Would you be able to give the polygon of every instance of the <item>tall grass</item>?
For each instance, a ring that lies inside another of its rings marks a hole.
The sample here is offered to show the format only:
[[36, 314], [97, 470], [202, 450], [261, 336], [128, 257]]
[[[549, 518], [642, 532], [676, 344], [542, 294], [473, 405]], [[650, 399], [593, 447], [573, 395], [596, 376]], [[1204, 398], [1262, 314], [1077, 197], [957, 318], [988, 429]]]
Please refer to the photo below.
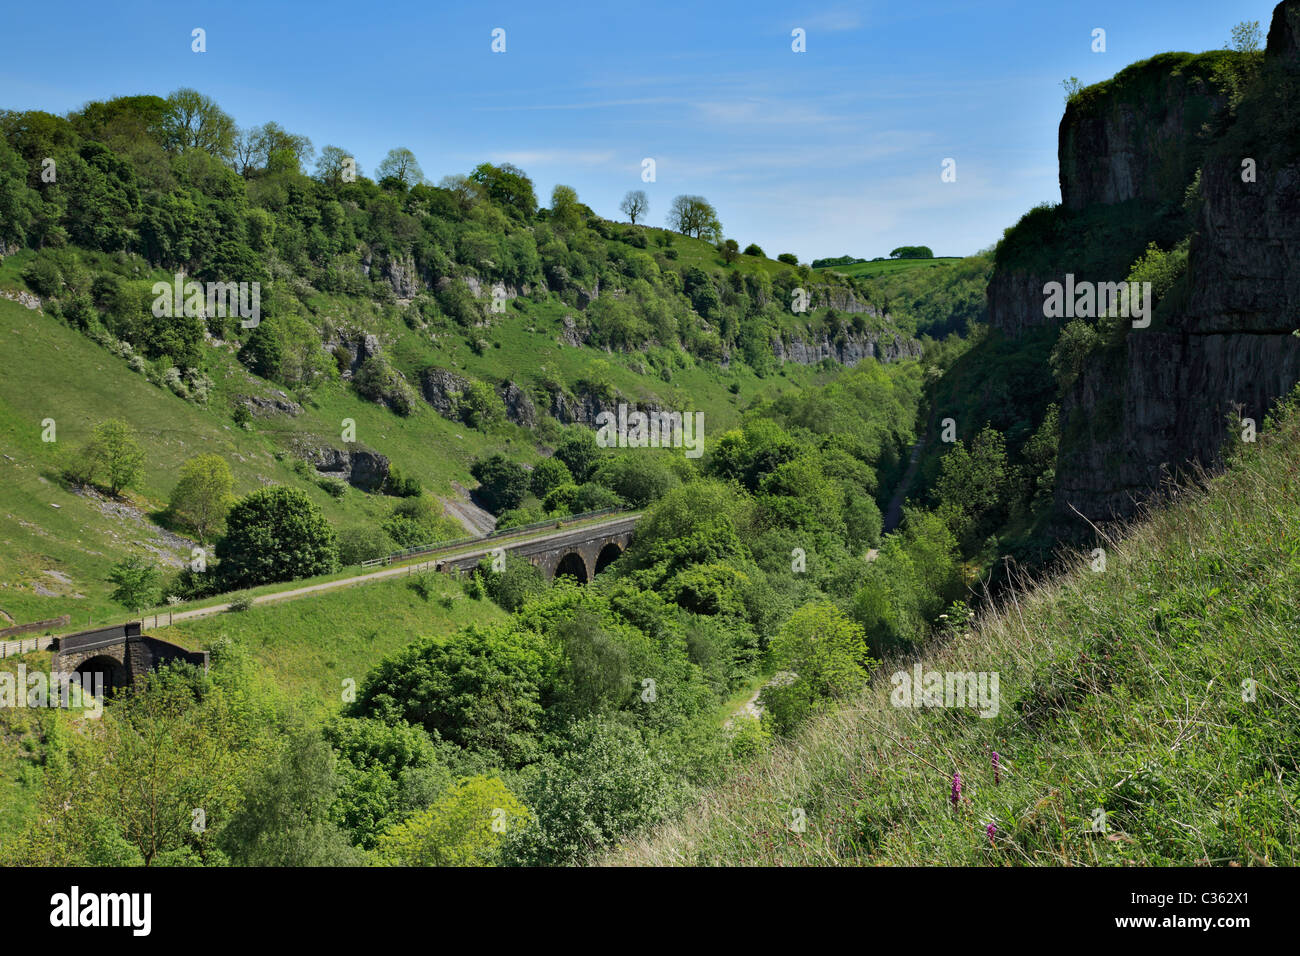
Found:
[[[1255, 443], [1236, 446], [1230, 470], [1105, 541], [1105, 569], [1097, 571], [1091, 555], [1079, 555], [1059, 578], [1017, 592], [962, 633], [922, 654], [925, 670], [998, 672], [1001, 712], [986, 720], [970, 709], [892, 707], [889, 674], [913, 662], [890, 661], [860, 697], [821, 715], [680, 818], [633, 839], [606, 860], [611, 864], [826, 865], [843, 864], [950, 865], [1228, 865], [1295, 864], [1300, 853], [1300, 638], [1300, 501], [1298, 490], [1300, 415], [1293, 400]], [[961, 801], [951, 802], [953, 773], [962, 776]], [[997, 751], [1002, 769], [995, 783], [991, 754]]]

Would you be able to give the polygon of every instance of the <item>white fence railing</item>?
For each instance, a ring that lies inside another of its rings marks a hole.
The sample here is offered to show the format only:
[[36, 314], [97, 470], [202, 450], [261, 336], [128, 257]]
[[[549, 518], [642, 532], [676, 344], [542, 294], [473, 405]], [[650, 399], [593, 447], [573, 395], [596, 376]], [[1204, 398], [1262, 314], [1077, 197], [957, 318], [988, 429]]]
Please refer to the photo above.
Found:
[[49, 635], [41, 635], [30, 638], [13, 641], [0, 642], [0, 659], [16, 656], [22, 654], [51, 649], [55, 644], [56, 638]]

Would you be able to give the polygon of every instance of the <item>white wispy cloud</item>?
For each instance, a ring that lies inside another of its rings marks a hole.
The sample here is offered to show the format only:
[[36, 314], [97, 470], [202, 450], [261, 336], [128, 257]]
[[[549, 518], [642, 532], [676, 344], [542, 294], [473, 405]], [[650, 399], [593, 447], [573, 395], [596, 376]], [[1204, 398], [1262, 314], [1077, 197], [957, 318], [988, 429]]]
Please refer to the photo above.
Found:
[[555, 166], [599, 166], [613, 162], [617, 154], [612, 150], [552, 149], [527, 149], [491, 153], [490, 158], [493, 163], [508, 162], [526, 168], [534, 166], [538, 167]]

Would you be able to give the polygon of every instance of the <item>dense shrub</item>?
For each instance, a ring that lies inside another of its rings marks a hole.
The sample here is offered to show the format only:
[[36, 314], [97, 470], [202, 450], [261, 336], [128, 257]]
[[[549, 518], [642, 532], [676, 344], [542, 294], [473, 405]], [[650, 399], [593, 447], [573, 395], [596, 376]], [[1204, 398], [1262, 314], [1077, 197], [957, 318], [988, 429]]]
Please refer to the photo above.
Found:
[[335, 533], [319, 510], [303, 492], [282, 486], [273, 486], [252, 492], [234, 505], [227, 516], [225, 534], [217, 543], [218, 572], [227, 588], [234, 589], [333, 572], [338, 567], [339, 557]]

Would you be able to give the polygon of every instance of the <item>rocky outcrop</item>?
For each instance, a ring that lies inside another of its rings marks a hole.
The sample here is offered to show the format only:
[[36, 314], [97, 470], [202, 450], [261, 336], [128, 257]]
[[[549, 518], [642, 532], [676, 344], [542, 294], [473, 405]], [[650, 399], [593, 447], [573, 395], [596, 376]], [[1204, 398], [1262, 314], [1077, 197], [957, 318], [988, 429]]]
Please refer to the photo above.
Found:
[[343, 333], [324, 343], [325, 350], [333, 354], [345, 353], [341, 376], [345, 381], [350, 380], [366, 360], [380, 354], [381, 348], [377, 334], [356, 332], [354, 333]]
[[586, 343], [590, 335], [584, 328], [580, 328], [576, 319], [572, 316], [567, 315], [562, 318], [562, 329], [559, 339], [560, 343], [573, 347], [580, 347]]
[[[1300, 21], [1300, 0], [1288, 0], [1275, 11], [1257, 111], [1249, 93], [1236, 124], [1203, 154], [1200, 209], [1188, 259], [1185, 290], [1161, 311], [1151, 329], [1128, 329], [1121, 347], [1100, 352], [1063, 397], [1055, 499], [1056, 518], [1065, 524], [1077, 511], [1092, 521], [1132, 515], [1138, 502], [1151, 497], [1165, 479], [1218, 465], [1225, 443], [1242, 440], [1243, 418], [1259, 427], [1275, 401], [1288, 394], [1300, 378], [1300, 338], [1291, 333], [1300, 325], [1300, 156], [1283, 130], [1289, 107], [1267, 105], [1282, 85], [1300, 80], [1300, 55], [1295, 44]], [[1110, 177], [1099, 171], [1083, 176], [1080, 194], [1107, 199], [1143, 162], [1134, 148], [1116, 149], [1118, 171]], [[990, 287], [990, 312], [1004, 317], [1003, 328], [1015, 329], [1015, 321], [1005, 317], [1015, 298], [1015, 282], [1004, 278], [997, 306], [993, 282]], [[1256, 182], [1242, 175], [1246, 147], [1256, 160]], [[1082, 169], [1088, 159], [1062, 155], [1063, 187], [1068, 163]], [[1103, 135], [1113, 144], [1121, 134], [1119, 126]], [[1083, 142], [1080, 137], [1062, 137], [1062, 144]], [[1175, 158], [1183, 153], [1166, 143]]]
[[533, 428], [537, 422], [537, 415], [536, 408], [531, 398], [525, 390], [514, 382], [506, 382], [497, 388], [497, 392], [505, 407], [505, 413], [507, 420], [522, 427]]
[[41, 306], [41, 300], [34, 294], [24, 291], [18, 291], [0, 290], [0, 297], [19, 303], [29, 310], [42, 311]]
[[[563, 424], [581, 424], [597, 429], [597, 417], [605, 411], [615, 416], [619, 415], [619, 406], [624, 404], [628, 413], [639, 411], [648, 415], [671, 414], [676, 410], [656, 402], [636, 401], [618, 393], [611, 395], [598, 395], [589, 390], [579, 389], [575, 395], [556, 390], [552, 392], [549, 413]], [[662, 439], [669, 442], [677, 430], [661, 420]]]
[[1288, 334], [1300, 325], [1300, 156], [1293, 156], [1288, 164], [1265, 163], [1258, 170], [1258, 183], [1242, 182], [1240, 162], [1208, 164], [1202, 178], [1203, 207], [1198, 232], [1192, 246], [1190, 302], [1180, 324], [1190, 335], [1238, 332]]
[[778, 361], [812, 366], [828, 358], [847, 366], [853, 366], [869, 357], [885, 362], [920, 357], [922, 350], [919, 342], [899, 333], [847, 333], [832, 339], [827, 331], [818, 338], [793, 337], [787, 341], [779, 335], [774, 336], [772, 342], [773, 352]]
[[813, 287], [810, 297], [812, 305], [817, 308], [830, 308], [840, 312], [844, 312], [852, 314], [868, 314], [874, 316], [878, 314], [876, 308], [869, 303], [858, 299], [851, 288], [836, 285], [832, 286]]
[[277, 391], [270, 397], [265, 397], [253, 395], [243, 395], [236, 398], [256, 417], [267, 417], [275, 415], [287, 415], [295, 417], [301, 414], [303, 409], [300, 404], [291, 400], [287, 394], [281, 391]]
[[446, 369], [431, 366], [424, 369], [420, 374], [420, 388], [422, 396], [444, 418], [454, 420], [458, 418], [458, 398], [468, 387], [470, 383], [468, 378]]
[[1289, 3], [1282, 3], [1275, 8], [1267, 39], [1267, 51], [1269, 56], [1282, 60], [1300, 60], [1300, 7]]
[[412, 254], [408, 253], [402, 257], [385, 260], [382, 273], [383, 277], [390, 285], [395, 295], [401, 299], [409, 299], [414, 297], [422, 288], [417, 267]]
[[564, 425], [578, 423], [595, 427], [596, 417], [604, 410], [616, 410], [620, 396], [610, 399], [598, 396], [587, 390], [578, 390], [577, 395], [558, 390], [551, 392], [551, 397], [548, 413]]
[[1044, 300], [1043, 287], [1047, 281], [1059, 281], [1059, 277], [1050, 278], [1016, 269], [1000, 269], [994, 273], [990, 279], [986, 292], [990, 325], [1011, 337], [1019, 337], [1032, 327], [1051, 321], [1044, 316]]
[[[530, 287], [526, 283], [518, 287], [499, 281], [487, 283], [472, 275], [462, 276], [461, 280], [476, 298], [492, 298], [498, 296], [506, 300], [514, 299], [522, 295], [530, 295]], [[439, 288], [443, 288], [441, 283], [448, 280], [440, 280]]]
[[1289, 334], [1151, 332], [1136, 330], [1129, 336], [1126, 352], [1118, 364], [1087, 369], [1067, 395], [1062, 408], [1062, 444], [1056, 475], [1057, 518], [1068, 523], [1075, 510], [1094, 521], [1130, 516], [1139, 503], [1150, 498], [1166, 480], [1185, 477], [1199, 466], [1215, 467], [1224, 442], [1240, 440], [1243, 418], [1253, 419], [1257, 429], [1274, 400], [1286, 394], [1300, 378], [1300, 338]]
[[1129, 67], [1105, 83], [1070, 100], [1059, 129], [1060, 188], [1064, 207], [1077, 211], [1093, 203], [1114, 204], [1136, 199], [1177, 202], [1200, 165], [1207, 143], [1200, 133], [1201, 127], [1227, 105], [1227, 95], [1213, 84], [1212, 59], [1170, 52]]
[[390, 461], [386, 456], [370, 450], [356, 449], [345, 451], [330, 447], [323, 447], [311, 451], [308, 459], [322, 475], [338, 478], [362, 490], [374, 492], [382, 489], [390, 470]]

